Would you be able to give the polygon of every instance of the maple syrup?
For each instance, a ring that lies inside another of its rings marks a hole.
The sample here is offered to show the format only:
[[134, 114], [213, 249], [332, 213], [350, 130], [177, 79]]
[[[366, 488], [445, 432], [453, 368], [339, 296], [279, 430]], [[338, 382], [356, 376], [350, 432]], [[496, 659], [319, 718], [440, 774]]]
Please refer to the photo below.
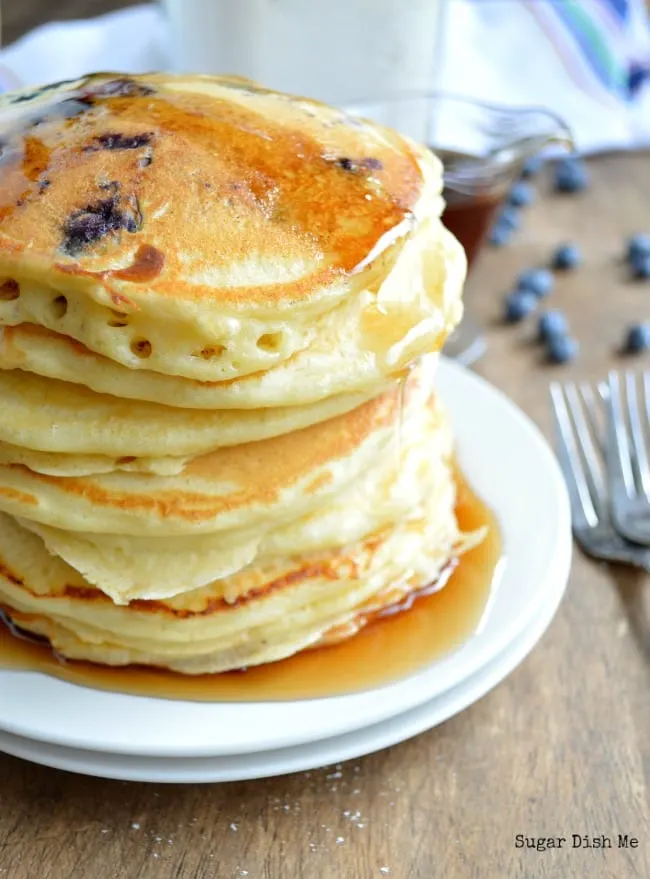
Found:
[[163, 698], [205, 701], [271, 701], [331, 696], [378, 687], [417, 671], [450, 652], [472, 636], [481, 620], [496, 580], [501, 553], [500, 535], [494, 515], [474, 493], [459, 473], [456, 515], [461, 528], [467, 532], [487, 525], [487, 535], [481, 543], [453, 562], [443, 574], [448, 578], [443, 589], [438, 582], [398, 605], [374, 615], [357, 635], [335, 645], [302, 652], [288, 659], [242, 671], [210, 675], [188, 676], [166, 671], [139, 667], [111, 668], [57, 657], [46, 643], [30, 637], [23, 637], [0, 622], [0, 668], [40, 672], [77, 684], [93, 688]]
[[473, 265], [499, 208], [503, 203], [521, 163], [516, 163], [506, 166], [497, 163], [491, 164], [486, 158], [443, 149], [437, 150], [431, 147], [444, 165], [444, 186], [442, 195], [445, 206], [441, 221], [460, 243], [465, 251], [469, 269]]
[[467, 257], [468, 267], [472, 266], [478, 254], [485, 237], [491, 226], [495, 215], [503, 200], [503, 193], [495, 192], [465, 194], [449, 188], [445, 188], [443, 195], [446, 205], [442, 218], [444, 225], [454, 235], [464, 248]]
[[[157, 227], [150, 211], [143, 219], [137, 206], [161, 186], [157, 156], [179, 143], [185, 143], [195, 166], [188, 178], [202, 183], [188, 188], [187, 198], [196, 200], [194, 212], [215, 217], [210, 226], [237, 225], [242, 253], [250, 246], [242, 237], [248, 225], [256, 230], [262, 219], [278, 241], [301, 235], [305, 259], [325, 260], [320, 276], [323, 282], [342, 273], [357, 273], [368, 261], [399, 250], [422, 190], [422, 175], [415, 154], [379, 138], [364, 138], [344, 115], [316, 125], [312, 134], [299, 111], [275, 118], [226, 97], [228, 88], [254, 95], [253, 85], [226, 81], [218, 98], [196, 89], [179, 90], [163, 76], [130, 77], [95, 74], [73, 87], [44, 86], [31, 93], [10, 96], [0, 130], [0, 225], [10, 238], [18, 227], [41, 232], [33, 247], [61, 248], [71, 257], [80, 257], [89, 247], [125, 231], [152, 233]], [[134, 282], [149, 280], [163, 264], [150, 252], [140, 265], [121, 278]], [[77, 204], [59, 194], [72, 175], [85, 194]], [[215, 260], [228, 260], [228, 235], [210, 239]], [[347, 128], [343, 136], [331, 139], [323, 134], [336, 124]], [[49, 224], [37, 225], [40, 214], [51, 215]], [[352, 155], [337, 155], [336, 144], [350, 150]], [[93, 185], [110, 170], [111, 181]], [[206, 159], [218, 152], [220, 161]]]

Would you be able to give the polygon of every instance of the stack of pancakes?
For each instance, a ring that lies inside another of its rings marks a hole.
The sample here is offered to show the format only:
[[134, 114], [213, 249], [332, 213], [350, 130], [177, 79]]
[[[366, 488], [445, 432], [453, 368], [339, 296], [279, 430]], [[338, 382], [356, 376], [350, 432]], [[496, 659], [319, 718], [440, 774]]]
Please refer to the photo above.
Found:
[[145, 663], [189, 673], [213, 672], [268, 662], [351, 635], [373, 613], [432, 583], [464, 544], [454, 516], [451, 431], [433, 389], [437, 352], [460, 317], [465, 254], [441, 223], [441, 166], [431, 153], [393, 132], [308, 100], [271, 92], [238, 78], [102, 75], [3, 97], [0, 107], [0, 405], [0, 605], [17, 626], [48, 638], [61, 655], [115, 665]]

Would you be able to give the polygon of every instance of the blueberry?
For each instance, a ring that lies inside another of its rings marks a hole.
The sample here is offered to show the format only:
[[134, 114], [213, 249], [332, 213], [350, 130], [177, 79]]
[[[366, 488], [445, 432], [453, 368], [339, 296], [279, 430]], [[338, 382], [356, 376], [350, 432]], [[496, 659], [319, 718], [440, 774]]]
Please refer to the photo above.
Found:
[[627, 240], [626, 257], [631, 262], [639, 257], [650, 255], [650, 235], [643, 233], [638, 233], [633, 235]]
[[135, 232], [138, 228], [138, 221], [135, 216], [140, 212], [135, 205], [123, 205], [120, 200], [119, 195], [114, 192], [110, 197], [97, 201], [71, 213], [63, 223], [63, 248], [70, 256], [76, 256], [86, 248], [106, 237], [115, 234], [124, 229], [130, 232]]
[[507, 245], [510, 241], [512, 236], [513, 230], [503, 224], [497, 222], [491, 230], [488, 239], [490, 244], [495, 247], [501, 247]]
[[508, 203], [515, 207], [521, 207], [528, 206], [534, 201], [534, 192], [530, 184], [520, 181], [513, 185], [508, 196]]
[[650, 323], [645, 322], [631, 326], [627, 332], [625, 348], [628, 352], [635, 353], [650, 349]]
[[637, 279], [650, 279], [650, 253], [648, 254], [639, 254], [631, 260], [631, 265], [633, 277]]
[[584, 190], [588, 185], [589, 179], [586, 167], [582, 161], [575, 157], [561, 159], [556, 166], [554, 183], [556, 191], [567, 193], [575, 193]]
[[489, 237], [490, 244], [499, 247], [508, 244], [514, 231], [520, 226], [520, 219], [517, 211], [511, 207], [505, 207], [494, 222]]
[[558, 311], [549, 311], [540, 315], [538, 323], [538, 328], [539, 338], [543, 341], [547, 342], [552, 338], [559, 336], [566, 335], [568, 331], [568, 323], [564, 315]]
[[502, 225], [503, 225], [513, 231], [518, 229], [521, 225], [521, 221], [519, 213], [513, 206], [505, 206], [497, 218], [496, 223]]
[[512, 323], [520, 321], [534, 311], [537, 305], [537, 297], [532, 293], [528, 291], [516, 291], [507, 296], [505, 302], [505, 316], [507, 321]]
[[548, 356], [550, 361], [558, 364], [568, 362], [572, 360], [577, 356], [579, 349], [579, 345], [575, 339], [567, 335], [556, 335], [549, 338], [547, 345]]
[[539, 298], [547, 296], [552, 290], [554, 286], [554, 278], [552, 274], [548, 269], [539, 268], [524, 271], [518, 278], [516, 288], [521, 291], [527, 291], [532, 293]]
[[523, 166], [521, 173], [521, 177], [524, 179], [528, 179], [537, 175], [543, 167], [544, 161], [540, 155], [533, 155], [527, 159]]
[[553, 255], [552, 262], [552, 267], [557, 270], [568, 270], [576, 268], [582, 261], [582, 255], [579, 248], [574, 243], [568, 243], [558, 246]]

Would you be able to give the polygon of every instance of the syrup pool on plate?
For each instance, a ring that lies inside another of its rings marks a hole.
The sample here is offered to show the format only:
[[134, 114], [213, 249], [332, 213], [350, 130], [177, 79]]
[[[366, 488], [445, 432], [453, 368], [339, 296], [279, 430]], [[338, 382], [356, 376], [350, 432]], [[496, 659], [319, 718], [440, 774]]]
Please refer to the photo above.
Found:
[[482, 618], [492, 591], [501, 554], [500, 534], [494, 514], [474, 492], [458, 471], [456, 514], [462, 531], [488, 528], [483, 541], [450, 564], [444, 574], [446, 581], [442, 589], [439, 583], [432, 584], [407, 600], [373, 616], [358, 634], [335, 645], [308, 650], [281, 661], [240, 671], [210, 675], [186, 676], [168, 671], [139, 667], [113, 668], [59, 658], [44, 641], [11, 632], [7, 625], [0, 623], [0, 669], [37, 671], [77, 684], [93, 688], [161, 698], [207, 701], [235, 701], [288, 700], [334, 696], [378, 687], [418, 671], [457, 648], [475, 632]]

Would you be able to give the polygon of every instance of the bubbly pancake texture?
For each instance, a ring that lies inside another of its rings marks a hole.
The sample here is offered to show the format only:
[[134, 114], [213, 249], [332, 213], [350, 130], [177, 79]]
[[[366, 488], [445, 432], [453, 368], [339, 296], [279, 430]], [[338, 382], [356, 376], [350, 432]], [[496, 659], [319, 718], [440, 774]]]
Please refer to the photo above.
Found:
[[[147, 369], [133, 369], [94, 352], [65, 334], [27, 323], [0, 328], [0, 369], [19, 369], [68, 382], [83, 384], [96, 391], [130, 399], [139, 399], [177, 407], [203, 410], [260, 408], [307, 405], [332, 396], [355, 393], [371, 396], [386, 388], [403, 367], [416, 360], [421, 351], [439, 348], [446, 333], [460, 318], [460, 294], [465, 274], [465, 256], [457, 241], [440, 223], [429, 223], [403, 253], [404, 272], [383, 285], [377, 293], [367, 290], [326, 315], [314, 324], [315, 334], [310, 346], [269, 369], [225, 381], [204, 381], [163, 374]], [[415, 331], [410, 329], [409, 311], [399, 302], [405, 288], [414, 290], [422, 317]], [[2, 303], [0, 299], [0, 324], [2, 320]]]
[[[36, 323], [83, 343], [89, 349], [127, 367], [205, 381], [223, 381], [265, 371], [310, 348], [322, 319], [337, 315], [340, 327], [351, 318], [349, 303], [376, 305], [375, 299], [391, 301], [374, 318], [389, 337], [373, 351], [383, 374], [405, 363], [394, 363], [393, 343], [411, 336], [407, 360], [437, 348], [459, 317], [459, 297], [446, 302], [435, 286], [409, 283], [413, 260], [404, 251], [429, 248], [442, 234], [441, 165], [431, 152], [387, 129], [302, 98], [275, 93], [238, 78], [155, 75], [127, 77], [103, 74], [0, 99], [0, 135], [4, 143], [0, 177], [0, 325]], [[401, 339], [391, 338], [398, 315]]]

